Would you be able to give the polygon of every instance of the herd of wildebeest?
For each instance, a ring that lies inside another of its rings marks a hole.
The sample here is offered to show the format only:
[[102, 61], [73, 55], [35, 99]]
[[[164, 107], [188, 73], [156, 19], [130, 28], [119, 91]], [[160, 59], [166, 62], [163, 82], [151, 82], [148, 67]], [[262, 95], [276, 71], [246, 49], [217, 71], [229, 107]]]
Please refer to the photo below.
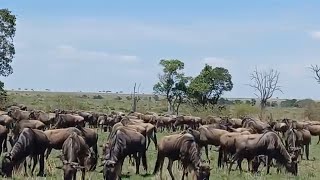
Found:
[[[91, 112], [62, 110], [58, 109], [48, 113], [40, 110], [30, 110], [25, 105], [10, 106], [6, 111], [1, 112], [0, 119], [0, 154], [4, 153], [1, 162], [0, 174], [5, 177], [11, 177], [13, 173], [24, 167], [25, 175], [31, 167], [31, 177], [36, 166], [39, 162], [39, 171], [38, 176], [45, 176], [45, 162], [50, 155], [52, 149], [61, 150], [60, 158], [63, 165], [57, 168], [62, 170], [64, 174], [64, 179], [76, 179], [76, 174], [79, 169], [82, 173], [82, 179], [85, 179], [85, 173], [89, 171], [96, 171], [96, 167], [103, 167], [102, 171], [104, 179], [109, 180], [121, 179], [122, 168], [125, 158], [129, 158], [129, 163], [136, 166], [136, 174], [139, 174], [141, 161], [146, 174], [148, 172], [147, 161], [147, 153], [150, 143], [154, 144], [157, 151], [157, 159], [153, 171], [154, 175], [159, 173], [162, 180], [162, 170], [165, 158], [169, 159], [167, 169], [172, 179], [174, 179], [172, 168], [174, 161], [178, 161], [178, 165], [182, 170], [182, 180], [190, 174], [193, 179], [202, 180], [209, 180], [210, 171], [213, 166], [209, 159], [208, 150], [212, 153], [218, 153], [218, 168], [224, 168], [227, 164], [230, 172], [233, 164], [237, 161], [237, 168], [242, 172], [242, 159], [248, 159], [248, 171], [255, 173], [259, 172], [259, 166], [265, 166], [268, 174], [271, 166], [275, 168], [279, 174], [283, 169], [294, 175], [298, 175], [298, 163], [305, 157], [309, 161], [309, 146], [311, 142], [311, 136], [319, 136], [320, 142], [320, 122], [314, 121], [297, 121], [289, 119], [283, 119], [271, 122], [265, 122], [249, 117], [244, 117], [240, 119], [224, 117], [210, 116], [203, 118], [191, 116], [161, 115], [150, 112], [144, 114], [136, 112], [125, 113], [119, 112], [113, 112], [106, 114]], [[102, 133], [109, 132], [107, 139], [102, 147], [98, 146], [98, 130]], [[172, 134], [162, 137], [158, 142], [156, 133], [165, 131]], [[206, 158], [201, 159], [201, 151], [204, 146]], [[11, 146], [11, 150], [7, 150], [7, 140]]]

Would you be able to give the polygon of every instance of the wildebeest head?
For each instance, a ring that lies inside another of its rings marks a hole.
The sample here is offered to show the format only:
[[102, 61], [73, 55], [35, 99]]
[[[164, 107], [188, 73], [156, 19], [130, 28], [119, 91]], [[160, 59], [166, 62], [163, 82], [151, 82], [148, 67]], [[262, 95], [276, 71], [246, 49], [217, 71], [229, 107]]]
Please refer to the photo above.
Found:
[[111, 160], [106, 160], [104, 164], [103, 175], [105, 180], [112, 179], [117, 179], [117, 178], [118, 174], [117, 176], [116, 166], [116, 162]]
[[74, 175], [77, 171], [78, 170], [84, 169], [85, 167], [79, 165], [79, 163], [73, 162], [69, 162], [65, 160], [63, 160], [63, 166], [61, 167], [55, 167], [58, 169], [62, 169], [64, 173], [64, 178], [65, 180], [68, 179], [66, 180], [72, 179]]
[[1, 173], [1, 175], [8, 177], [11, 177], [12, 175], [13, 168], [12, 155], [11, 157], [10, 153], [9, 153], [5, 154], [5, 155], [2, 160]]
[[296, 176], [298, 173], [298, 158], [301, 151], [301, 149], [299, 148], [292, 148], [289, 150], [293, 153], [290, 154], [291, 158], [291, 161], [286, 164], [286, 170]]
[[205, 164], [201, 164], [200, 166], [196, 168], [195, 174], [196, 176], [196, 180], [209, 180], [210, 174], [211, 169], [209, 165]]

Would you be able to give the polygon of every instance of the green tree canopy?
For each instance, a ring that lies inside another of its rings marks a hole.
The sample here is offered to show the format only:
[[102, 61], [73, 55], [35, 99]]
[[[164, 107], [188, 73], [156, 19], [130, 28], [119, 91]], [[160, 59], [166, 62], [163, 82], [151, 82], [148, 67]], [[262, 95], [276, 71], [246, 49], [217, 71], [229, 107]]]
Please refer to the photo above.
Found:
[[187, 84], [190, 78], [186, 77], [182, 71], [184, 68], [184, 64], [182, 61], [175, 59], [170, 59], [168, 60], [162, 59], [159, 64], [163, 67], [163, 74], [159, 74], [159, 82], [154, 85], [153, 89], [155, 94], [161, 95], [165, 96], [168, 102], [168, 112], [173, 113], [178, 113], [179, 107], [183, 100], [185, 96], [187, 88], [186, 84]]
[[[13, 71], [11, 66], [10, 63], [11, 63], [13, 58], [14, 58], [15, 50], [13, 42], [13, 39], [15, 35], [16, 27], [15, 29], [16, 23], [16, 19], [15, 15], [10, 14], [12, 12], [7, 9], [0, 9], [0, 76], [6, 76], [11, 75]], [[0, 81], [0, 101], [2, 102], [4, 101], [6, 96], [6, 92], [4, 90], [4, 83]]]
[[232, 77], [227, 69], [221, 67], [217, 67], [213, 68], [213, 67], [207, 64], [206, 64], [200, 74], [193, 79], [192, 79], [188, 89], [188, 94], [193, 103], [196, 103], [201, 105], [204, 106], [208, 104], [212, 104], [212, 105], [216, 104], [223, 93], [223, 92], [227, 91], [231, 91], [233, 87], [232, 78]]

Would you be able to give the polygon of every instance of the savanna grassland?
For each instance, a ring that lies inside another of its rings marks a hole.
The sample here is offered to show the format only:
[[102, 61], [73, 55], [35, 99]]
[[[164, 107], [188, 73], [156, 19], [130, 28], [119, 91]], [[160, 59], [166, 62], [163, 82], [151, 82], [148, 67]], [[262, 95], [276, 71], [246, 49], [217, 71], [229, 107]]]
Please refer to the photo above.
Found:
[[[114, 110], [118, 111], [127, 112], [131, 111], [131, 102], [130, 95], [112, 94], [114, 95], [87, 93], [64, 93], [42, 92], [12, 92], [8, 92], [9, 98], [9, 102], [14, 103], [21, 103], [26, 105], [31, 108], [49, 111], [56, 108], [74, 110], [82, 110], [108, 113]], [[299, 165], [299, 172], [297, 177], [285, 173], [277, 174], [273, 167], [270, 175], [266, 175], [264, 167], [259, 175], [255, 175], [245, 172], [241, 174], [239, 171], [233, 171], [229, 175], [226, 169], [217, 169], [217, 153], [214, 146], [209, 152], [211, 161], [211, 179], [301, 179], [320, 179], [320, 145], [316, 144], [318, 137], [313, 137], [310, 149], [310, 161], [302, 160]], [[224, 115], [229, 115], [234, 117], [242, 115], [249, 115], [257, 117], [259, 113], [258, 108], [254, 106], [242, 105], [230, 105], [222, 112], [217, 112], [214, 110], [200, 110], [196, 111], [187, 105], [182, 105], [181, 114], [190, 114], [203, 117], [217, 113]], [[146, 172], [141, 168], [140, 172], [142, 175], [135, 175], [135, 166], [130, 165], [126, 159], [122, 172], [124, 179], [131, 179], [135, 180], [146, 179], [159, 179], [159, 175], [155, 176], [151, 175], [153, 171], [156, 159], [157, 153], [152, 142], [147, 153], [148, 170], [147, 175], [144, 175]], [[62, 179], [64, 173], [55, 167], [59, 166], [63, 163], [56, 157], [61, 153], [54, 150], [45, 165], [47, 178], [31, 177], [26, 177], [21, 174], [16, 174], [13, 179]], [[288, 108], [274, 107], [268, 109], [267, 114], [268, 118], [277, 119], [285, 117], [300, 120], [305, 119], [308, 115], [308, 109], [304, 108]], [[137, 106], [138, 111], [143, 112], [149, 111], [161, 113], [166, 112], [166, 101], [161, 99], [157, 100], [151, 95], [141, 95]], [[103, 167], [97, 167], [96, 172], [88, 172], [86, 178], [96, 180], [104, 178], [100, 172]], [[105, 144], [108, 133], [97, 130], [99, 137], [99, 145]], [[181, 170], [177, 168], [176, 162], [173, 168], [173, 173], [177, 179], [181, 179]], [[166, 167], [166, 160], [163, 170], [163, 177], [170, 180]], [[170, 134], [166, 132], [161, 133], [157, 132], [157, 138], [159, 139], [163, 136]], [[80, 179], [81, 175], [79, 171], [77, 178]], [[243, 165], [245, 171], [247, 166]], [[99, 152], [101, 155], [101, 148]]]

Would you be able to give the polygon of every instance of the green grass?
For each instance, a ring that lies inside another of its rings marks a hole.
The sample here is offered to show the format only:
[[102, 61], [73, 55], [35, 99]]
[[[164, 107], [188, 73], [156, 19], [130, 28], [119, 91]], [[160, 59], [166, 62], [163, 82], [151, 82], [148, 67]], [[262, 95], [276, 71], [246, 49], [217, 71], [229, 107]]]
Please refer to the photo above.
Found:
[[[75, 110], [88, 110], [108, 113], [113, 110], [128, 112], [131, 110], [131, 101], [125, 98], [130, 95], [111, 95], [99, 93], [103, 99], [93, 99], [98, 93], [63, 93], [41, 92], [14, 92], [10, 91], [9, 96], [11, 101], [24, 104], [32, 108], [48, 111], [57, 108]], [[229, 175], [226, 169], [217, 169], [217, 152], [210, 150], [210, 155], [212, 171], [211, 172], [211, 179], [270, 179], [274, 180], [283, 179], [319, 179], [320, 175], [320, 145], [316, 145], [318, 137], [314, 137], [310, 149], [310, 159], [316, 158], [316, 161], [307, 161], [303, 160], [299, 165], [299, 175], [296, 177], [283, 173], [278, 175], [273, 167], [270, 175], [265, 174], [265, 168], [260, 175], [255, 175], [245, 172], [241, 174], [239, 171], [233, 171]], [[18, 174], [12, 179], [62, 179], [63, 175], [62, 170], [54, 168], [61, 165], [60, 160], [56, 157], [61, 152], [57, 151], [53, 151], [45, 166], [47, 175], [46, 178], [31, 177], [27, 178]], [[272, 114], [273, 119], [277, 119], [286, 117], [300, 120], [304, 119], [304, 113], [305, 109], [301, 108], [268, 108], [266, 115]], [[138, 103], [138, 111], [142, 112], [151, 111], [161, 113], [166, 111], [166, 100], [155, 101], [152, 97], [150, 102], [147, 94], [143, 95]], [[159, 175], [143, 177], [139, 175], [135, 175], [135, 167], [130, 165], [126, 160], [124, 164], [122, 173], [128, 177], [123, 179], [137, 180], [144, 179], [148, 180], [155, 179], [159, 179]], [[157, 153], [152, 142], [147, 152], [148, 170], [147, 174], [152, 174], [156, 159]], [[230, 113], [234, 116], [239, 113], [245, 113], [249, 112], [253, 116], [257, 116], [257, 112], [256, 108], [238, 107], [233, 106], [228, 108], [226, 113]], [[195, 111], [186, 105], [182, 105], [181, 110], [182, 114], [190, 114], [203, 117], [214, 114], [211, 110], [207, 110]], [[86, 179], [102, 179], [102, 174], [98, 172], [103, 168], [98, 167], [96, 171], [87, 173]], [[106, 142], [107, 133], [99, 131], [99, 146]], [[177, 169], [176, 162], [173, 167], [173, 173], [177, 179], [181, 179], [181, 170]], [[164, 179], [170, 179], [166, 168], [167, 159], [163, 169], [163, 175]], [[157, 133], [158, 140], [165, 135], [169, 133]], [[144, 170], [141, 168], [140, 173], [145, 174]], [[244, 163], [243, 167], [246, 171], [247, 167]], [[78, 178], [82, 175], [79, 171]], [[116, 97], [120, 96], [121, 100]], [[101, 149], [98, 150], [101, 154]], [[35, 170], [37, 174], [38, 169]]]

